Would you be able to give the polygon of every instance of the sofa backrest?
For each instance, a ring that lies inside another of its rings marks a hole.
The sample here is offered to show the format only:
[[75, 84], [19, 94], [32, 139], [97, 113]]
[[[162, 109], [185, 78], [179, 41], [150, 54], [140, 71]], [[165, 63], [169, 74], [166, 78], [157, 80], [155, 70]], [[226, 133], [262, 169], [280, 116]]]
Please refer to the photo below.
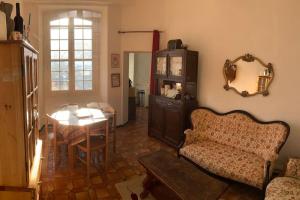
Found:
[[202, 136], [216, 142], [238, 148], [245, 151], [257, 154], [268, 160], [272, 160], [275, 159], [288, 136], [289, 132], [289, 125], [281, 121], [263, 122], [259, 121], [250, 114], [244, 111], [232, 111], [224, 114], [218, 113], [208, 108], [203, 107], [193, 111], [191, 116], [193, 127], [196, 131], [201, 133]]

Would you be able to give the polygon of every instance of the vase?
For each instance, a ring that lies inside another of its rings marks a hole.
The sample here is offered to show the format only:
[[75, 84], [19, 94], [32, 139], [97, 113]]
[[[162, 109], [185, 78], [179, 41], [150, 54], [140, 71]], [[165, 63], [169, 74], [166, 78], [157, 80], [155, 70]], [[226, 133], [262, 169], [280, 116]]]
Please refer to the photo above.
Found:
[[7, 32], [7, 38], [9, 38], [14, 29], [14, 22], [12, 18], [11, 20], [12, 9], [13, 11], [13, 5], [8, 3], [1, 2], [0, 5], [0, 11], [4, 12], [6, 16], [6, 20]]
[[7, 40], [7, 31], [6, 20], [6, 16], [4, 12], [0, 11], [0, 40]]

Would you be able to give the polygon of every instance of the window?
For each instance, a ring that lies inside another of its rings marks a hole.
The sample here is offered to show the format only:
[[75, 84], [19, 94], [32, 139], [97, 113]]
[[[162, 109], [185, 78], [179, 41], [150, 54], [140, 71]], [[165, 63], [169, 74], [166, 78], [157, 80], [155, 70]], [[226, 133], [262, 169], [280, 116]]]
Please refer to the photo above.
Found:
[[74, 39], [75, 61], [75, 90], [91, 90], [92, 88], [92, 64], [93, 66], [92, 59], [92, 22], [90, 21], [78, 18], [74, 18]]
[[61, 18], [63, 19], [55, 20], [50, 22], [50, 40], [51, 56], [50, 54], [51, 60], [51, 87], [53, 91], [62, 90], [68, 90], [69, 88], [69, 44], [68, 40], [69, 36], [69, 19], [67, 18]]
[[50, 22], [50, 41], [51, 75], [51, 91], [66, 91], [71, 89], [76, 91], [89, 90], [93, 90], [93, 26], [92, 20], [88, 20], [79, 18], [63, 18], [51, 21]]

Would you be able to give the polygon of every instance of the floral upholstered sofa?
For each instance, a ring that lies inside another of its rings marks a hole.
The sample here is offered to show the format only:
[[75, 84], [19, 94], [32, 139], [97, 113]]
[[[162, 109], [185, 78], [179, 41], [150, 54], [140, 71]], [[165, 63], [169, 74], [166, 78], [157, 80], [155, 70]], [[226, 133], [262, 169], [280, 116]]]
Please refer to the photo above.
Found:
[[278, 177], [272, 180], [268, 185], [266, 191], [265, 200], [295, 200], [300, 199], [300, 159], [294, 159], [294, 158], [289, 160], [284, 177]]
[[272, 165], [277, 159], [279, 151], [286, 141], [289, 134], [289, 125], [281, 121], [261, 122], [245, 111], [233, 111], [222, 114], [216, 112], [208, 108], [202, 107], [193, 111], [191, 115], [193, 130], [189, 129], [185, 131], [185, 140], [182, 146], [179, 150], [178, 154], [198, 165], [202, 168], [214, 174], [253, 186], [260, 189], [264, 189], [269, 180], [272, 169]]

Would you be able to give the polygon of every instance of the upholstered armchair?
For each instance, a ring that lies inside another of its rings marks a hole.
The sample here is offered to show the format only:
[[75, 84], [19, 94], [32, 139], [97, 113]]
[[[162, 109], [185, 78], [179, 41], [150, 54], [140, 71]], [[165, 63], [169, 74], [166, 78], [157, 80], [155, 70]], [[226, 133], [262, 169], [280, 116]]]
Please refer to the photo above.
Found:
[[300, 199], [300, 159], [295, 158], [291, 158], [288, 162], [286, 169], [286, 171], [283, 177], [278, 177], [272, 180], [268, 185], [266, 191], [265, 200], [293, 200]]

